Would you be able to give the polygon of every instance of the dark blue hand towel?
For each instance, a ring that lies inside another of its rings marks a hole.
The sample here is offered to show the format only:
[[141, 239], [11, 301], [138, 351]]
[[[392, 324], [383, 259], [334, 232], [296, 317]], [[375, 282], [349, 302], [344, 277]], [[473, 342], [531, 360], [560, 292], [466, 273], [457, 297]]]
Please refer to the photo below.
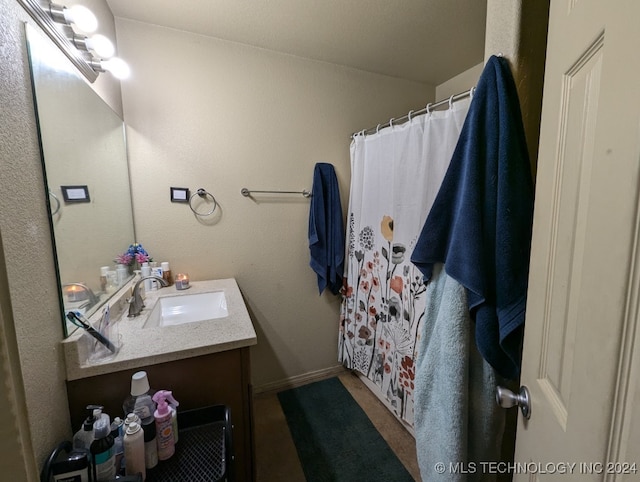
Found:
[[337, 294], [342, 286], [342, 278], [344, 266], [344, 242], [345, 238], [343, 217], [337, 180], [333, 165], [326, 163], [317, 163], [314, 169], [311, 206], [310, 204], [309, 227], [308, 231], [310, 255], [310, 265], [317, 275], [319, 292], [321, 294], [327, 286], [333, 294]]
[[492, 56], [487, 63], [481, 76], [448, 170], [410, 260], [424, 273], [426, 280], [432, 276], [433, 263], [444, 262], [447, 273], [467, 289], [469, 309], [475, 322], [476, 343], [483, 357], [505, 378], [515, 379], [519, 376], [527, 289], [533, 210], [533, 186], [517, 91], [506, 59]]

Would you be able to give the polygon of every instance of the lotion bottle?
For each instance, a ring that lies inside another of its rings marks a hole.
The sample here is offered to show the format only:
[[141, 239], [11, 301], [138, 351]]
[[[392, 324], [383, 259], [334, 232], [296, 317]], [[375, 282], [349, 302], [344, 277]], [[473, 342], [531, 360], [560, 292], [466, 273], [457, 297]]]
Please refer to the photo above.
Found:
[[175, 452], [175, 442], [172, 423], [172, 413], [166, 400], [166, 391], [160, 390], [153, 397], [154, 402], [158, 405], [154, 414], [156, 426], [156, 436], [158, 452], [158, 459], [161, 461], [169, 459]]

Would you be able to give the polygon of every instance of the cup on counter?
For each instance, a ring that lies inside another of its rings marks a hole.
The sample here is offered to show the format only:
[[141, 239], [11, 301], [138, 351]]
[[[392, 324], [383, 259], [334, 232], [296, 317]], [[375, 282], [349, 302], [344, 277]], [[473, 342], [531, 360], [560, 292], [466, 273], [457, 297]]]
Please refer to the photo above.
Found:
[[174, 285], [175, 283], [176, 290], [184, 290], [189, 288], [190, 287], [189, 282], [189, 274], [180, 273], [175, 276], [174, 281]]

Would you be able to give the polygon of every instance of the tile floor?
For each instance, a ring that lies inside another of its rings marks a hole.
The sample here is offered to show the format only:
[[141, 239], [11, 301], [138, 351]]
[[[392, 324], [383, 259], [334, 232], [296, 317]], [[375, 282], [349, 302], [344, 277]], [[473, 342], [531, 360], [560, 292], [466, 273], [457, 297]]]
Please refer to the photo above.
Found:
[[[293, 442], [289, 433], [285, 417], [282, 411], [276, 394], [272, 392], [267, 394], [258, 394], [254, 398], [255, 440], [256, 454], [257, 482], [304, 482], [305, 478]], [[415, 451], [415, 441], [413, 437], [366, 386], [355, 375], [346, 371], [338, 377], [367, 414], [372, 422], [416, 481], [420, 480]]]

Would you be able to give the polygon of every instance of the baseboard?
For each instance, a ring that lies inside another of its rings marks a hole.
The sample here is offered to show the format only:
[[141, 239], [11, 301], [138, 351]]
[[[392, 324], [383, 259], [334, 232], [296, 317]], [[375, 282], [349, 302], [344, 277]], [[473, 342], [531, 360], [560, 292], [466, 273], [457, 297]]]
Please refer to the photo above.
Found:
[[266, 394], [270, 394], [284, 390], [293, 388], [324, 379], [339, 375], [348, 371], [345, 367], [341, 365], [336, 366], [307, 373], [265, 384], [253, 388], [253, 396]]

